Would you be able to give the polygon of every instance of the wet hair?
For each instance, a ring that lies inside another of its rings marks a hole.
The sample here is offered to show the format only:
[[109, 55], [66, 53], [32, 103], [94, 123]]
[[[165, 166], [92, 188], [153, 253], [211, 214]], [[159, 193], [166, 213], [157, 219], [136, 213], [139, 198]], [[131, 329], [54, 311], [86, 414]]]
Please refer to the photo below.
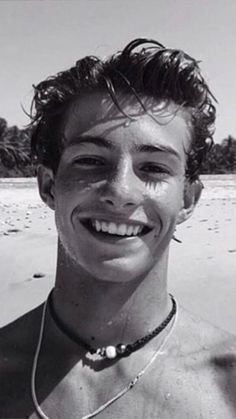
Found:
[[133, 118], [126, 114], [119, 100], [119, 93], [124, 93], [137, 101], [144, 111], [149, 113], [142, 97], [150, 97], [159, 102], [163, 101], [167, 104], [173, 102], [189, 112], [192, 127], [191, 134], [191, 146], [187, 153], [186, 176], [191, 182], [197, 179], [204, 159], [213, 141], [214, 126], [216, 113], [214, 103], [215, 99], [201, 73], [199, 66], [199, 62], [181, 50], [167, 48], [155, 40], [137, 39], [128, 44], [123, 50], [105, 59], [100, 59], [94, 56], [88, 56], [77, 61], [74, 67], [49, 78], [35, 86], [31, 110], [31, 124], [33, 128], [31, 147], [34, 160], [49, 167], [56, 173], [63, 147], [61, 123], [68, 107], [74, 99], [98, 91], [107, 92], [121, 114], [128, 118]]

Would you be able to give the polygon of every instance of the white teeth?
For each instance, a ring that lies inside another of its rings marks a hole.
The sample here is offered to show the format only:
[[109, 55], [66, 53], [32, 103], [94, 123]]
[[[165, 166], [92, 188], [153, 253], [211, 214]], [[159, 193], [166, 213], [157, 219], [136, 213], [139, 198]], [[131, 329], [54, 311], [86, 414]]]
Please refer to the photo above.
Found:
[[124, 236], [126, 234], [126, 230], [127, 228], [125, 224], [121, 224], [118, 226], [117, 233], [119, 235]]
[[133, 226], [129, 226], [127, 229], [126, 235], [127, 234], [129, 236], [131, 236], [133, 234], [134, 228]]
[[109, 229], [108, 223], [107, 223], [103, 221], [102, 223], [101, 221], [101, 231], [106, 232], [108, 231], [108, 227]]
[[116, 234], [117, 229], [117, 225], [116, 227], [115, 223], [109, 223], [108, 228], [108, 232], [111, 234]]
[[135, 226], [133, 232], [134, 235], [137, 235], [142, 229], [142, 227], [140, 226]]
[[95, 220], [95, 227], [98, 232], [101, 230], [101, 225], [99, 221], [97, 220]]
[[143, 228], [143, 226], [139, 226], [129, 225], [123, 223], [121, 224], [117, 224], [113, 222], [108, 222], [96, 220], [92, 220], [92, 225], [94, 229], [98, 232], [100, 231], [115, 235], [125, 236], [135, 236], [141, 232]]

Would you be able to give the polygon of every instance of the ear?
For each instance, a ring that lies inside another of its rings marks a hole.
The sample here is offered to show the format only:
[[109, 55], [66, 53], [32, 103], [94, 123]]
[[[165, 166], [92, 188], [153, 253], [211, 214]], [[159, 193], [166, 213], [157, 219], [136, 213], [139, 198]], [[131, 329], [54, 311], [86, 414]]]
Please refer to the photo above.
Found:
[[37, 176], [39, 192], [41, 198], [45, 204], [49, 207], [54, 210], [55, 209], [54, 200], [54, 176], [53, 171], [49, 168], [48, 168], [43, 165], [39, 165], [37, 169]]
[[187, 180], [185, 182], [183, 201], [183, 206], [180, 211], [178, 216], [177, 223], [178, 224], [179, 224], [187, 220], [192, 214], [198, 201], [199, 201], [203, 187], [202, 181], [198, 180], [197, 180], [191, 183]]

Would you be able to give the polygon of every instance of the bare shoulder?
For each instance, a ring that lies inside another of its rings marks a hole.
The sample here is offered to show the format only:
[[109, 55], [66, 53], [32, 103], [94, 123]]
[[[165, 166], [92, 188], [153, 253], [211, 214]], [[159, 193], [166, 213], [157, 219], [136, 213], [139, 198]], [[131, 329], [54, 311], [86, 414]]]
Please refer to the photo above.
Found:
[[[235, 399], [236, 389], [236, 337], [211, 325], [185, 310], [180, 308], [179, 318], [173, 339], [173, 344], [170, 351], [169, 370], [167, 374], [170, 378], [169, 383], [171, 387], [170, 394], [174, 394], [177, 401], [186, 407], [183, 413], [182, 418], [188, 417], [195, 418], [212, 418], [216, 419], [224, 417], [228, 419], [232, 419], [236, 417], [236, 403]], [[193, 416], [188, 416], [188, 410], [191, 415]]]
[[236, 344], [236, 336], [213, 325], [196, 315], [184, 308], [180, 306], [179, 310], [178, 325], [178, 333], [185, 335], [187, 334], [189, 338], [189, 343], [193, 342], [197, 345], [201, 346], [210, 345], [210, 347], [220, 346], [226, 344], [227, 347]]
[[201, 359], [208, 358], [212, 360], [214, 365], [224, 367], [222, 363], [218, 362], [221, 358], [225, 358], [225, 365], [226, 367], [229, 363], [234, 365], [233, 359], [236, 361], [236, 336], [225, 331], [213, 325], [212, 325], [181, 307], [180, 309], [177, 332], [177, 336], [181, 343], [181, 351], [187, 355], [199, 353], [198, 354]]

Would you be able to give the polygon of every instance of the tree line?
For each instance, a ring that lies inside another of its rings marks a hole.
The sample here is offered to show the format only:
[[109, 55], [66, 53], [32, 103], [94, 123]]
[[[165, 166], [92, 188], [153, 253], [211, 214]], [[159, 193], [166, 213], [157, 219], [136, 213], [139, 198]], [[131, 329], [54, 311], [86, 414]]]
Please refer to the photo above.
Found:
[[[30, 147], [31, 127], [20, 129], [15, 125], [9, 127], [6, 120], [4, 118], [0, 118], [0, 177], [30, 177], [35, 176], [36, 170], [30, 154]], [[223, 139], [220, 143], [215, 143], [207, 155], [202, 168], [202, 174], [223, 174], [236, 173], [236, 138], [230, 135], [228, 137]]]

